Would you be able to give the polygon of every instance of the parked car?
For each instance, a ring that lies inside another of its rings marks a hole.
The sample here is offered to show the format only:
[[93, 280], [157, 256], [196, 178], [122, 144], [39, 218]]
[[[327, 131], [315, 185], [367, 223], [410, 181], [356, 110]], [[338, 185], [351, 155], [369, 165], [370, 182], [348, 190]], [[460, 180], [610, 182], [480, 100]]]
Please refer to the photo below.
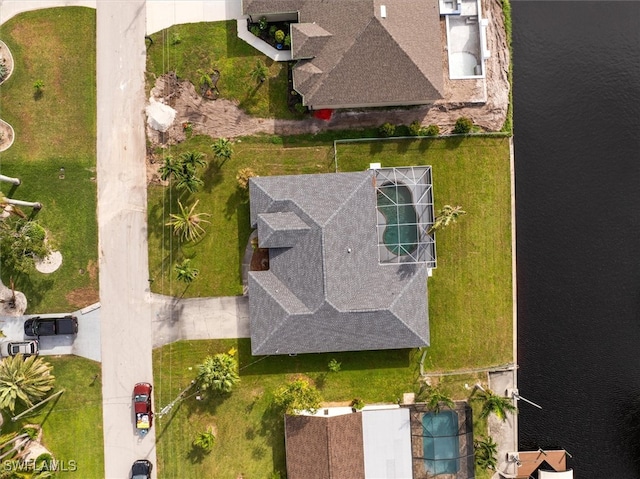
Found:
[[78, 322], [77, 317], [70, 315], [60, 317], [54, 317], [46, 318], [36, 317], [28, 319], [24, 324], [24, 332], [26, 336], [38, 337], [41, 336], [64, 335], [75, 335], [78, 331]]
[[134, 410], [136, 418], [136, 427], [142, 434], [146, 434], [152, 425], [153, 419], [152, 405], [151, 401], [152, 385], [148, 383], [137, 383], [134, 387], [133, 398], [134, 406]]
[[37, 340], [29, 340], [27, 341], [22, 341], [14, 342], [7, 341], [0, 343], [0, 356], [6, 357], [7, 356], [14, 356], [18, 354], [23, 354], [24, 356], [39, 355], [39, 344]]
[[131, 479], [151, 479], [151, 473], [153, 466], [151, 462], [145, 459], [137, 460], [133, 463], [131, 473]]

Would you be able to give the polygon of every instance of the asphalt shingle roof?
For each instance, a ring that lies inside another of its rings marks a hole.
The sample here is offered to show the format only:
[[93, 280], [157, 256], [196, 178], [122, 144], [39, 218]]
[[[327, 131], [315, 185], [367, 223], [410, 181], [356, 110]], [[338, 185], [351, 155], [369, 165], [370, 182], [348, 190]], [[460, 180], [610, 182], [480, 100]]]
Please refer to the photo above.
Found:
[[[298, 12], [299, 24], [291, 24], [293, 59], [300, 59], [293, 71], [294, 87], [303, 97], [305, 104], [313, 108], [411, 104], [431, 102], [441, 98], [444, 87], [444, 68], [438, 0], [244, 0], [243, 9], [246, 14], [263, 14], [287, 12]], [[386, 17], [381, 16], [381, 5], [386, 8]]]
[[[407, 348], [429, 345], [429, 335], [426, 288], [427, 272], [425, 264], [399, 264], [381, 265], [378, 260], [376, 224], [376, 196], [373, 171], [351, 173], [263, 177], [250, 179], [251, 225], [258, 228], [259, 247], [269, 247], [274, 237], [274, 224], [281, 226], [291, 224], [293, 228], [290, 235], [282, 229], [277, 233], [288, 242], [270, 250], [269, 270], [249, 272], [249, 295], [252, 347], [253, 354], [278, 354], [335, 351]], [[277, 219], [269, 223], [264, 218]]]

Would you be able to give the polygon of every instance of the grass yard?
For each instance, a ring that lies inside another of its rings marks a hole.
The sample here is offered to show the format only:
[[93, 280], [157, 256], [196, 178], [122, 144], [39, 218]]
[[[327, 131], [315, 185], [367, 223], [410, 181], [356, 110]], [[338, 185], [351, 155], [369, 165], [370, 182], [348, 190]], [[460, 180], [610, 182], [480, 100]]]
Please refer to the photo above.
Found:
[[[18, 199], [41, 202], [44, 208], [33, 217], [48, 231], [51, 245], [63, 254], [63, 266], [54, 273], [46, 275], [36, 272], [15, 277], [16, 288], [27, 295], [29, 313], [66, 311], [82, 307], [98, 300], [96, 196], [95, 169], [96, 155], [95, 10], [79, 6], [40, 10], [21, 14], [0, 26], [0, 37], [11, 49], [15, 63], [14, 73], [1, 87], [0, 117], [15, 127], [16, 141], [7, 151], [0, 153], [0, 173], [21, 178], [22, 184], [14, 189], [7, 184], [0, 185], [5, 195]], [[34, 82], [40, 78], [44, 83], [42, 96], [35, 95]], [[14, 273], [3, 268], [0, 274], [5, 285]], [[61, 167], [65, 168], [64, 179], [58, 179]]]
[[[175, 25], [150, 36], [154, 42], [147, 47], [147, 65], [149, 89], [153, 86], [155, 78], [170, 71], [175, 71], [179, 78], [189, 80], [199, 92], [201, 73], [210, 73], [215, 69], [219, 70], [221, 75], [217, 84], [221, 97], [237, 101], [240, 107], [249, 114], [260, 117], [287, 118], [298, 118], [287, 109], [288, 86], [287, 65], [281, 62], [275, 62], [237, 37], [236, 20], [231, 21]], [[251, 77], [251, 72], [255, 67], [257, 61], [262, 61], [269, 69], [268, 79], [259, 86]]]
[[[179, 403], [164, 418], [156, 418], [156, 434], [158, 439], [159, 477], [166, 479], [184, 479], [186, 467], [190, 479], [214, 477], [222, 479], [235, 479], [241, 475], [246, 479], [269, 479], [273, 471], [285, 472], [284, 449], [284, 434], [282, 416], [273, 412], [270, 407], [275, 390], [297, 376], [303, 375], [315, 382], [325, 401], [348, 402], [357, 397], [368, 403], [381, 402], [395, 402], [405, 392], [412, 391], [419, 371], [417, 351], [405, 350], [287, 356], [251, 357], [249, 339], [177, 342], [154, 351], [154, 371], [156, 411], [169, 403], [196, 377], [197, 367], [207, 355], [225, 352], [234, 347], [238, 350], [241, 381], [236, 389], [226, 398], [215, 398], [200, 402], [191, 397]], [[215, 427], [217, 440], [210, 454], [201, 456], [194, 452], [191, 444], [197, 433], [211, 426]], [[334, 374], [328, 371], [328, 363], [333, 357], [342, 363], [342, 370]]]
[[367, 168], [370, 162], [381, 162], [383, 167], [414, 165], [432, 165], [434, 198], [436, 211], [446, 204], [461, 205], [467, 213], [456, 223], [437, 234], [437, 267], [428, 282], [428, 288], [431, 343], [425, 363], [426, 370], [447, 370], [503, 364], [512, 361], [512, 335], [513, 327], [510, 168], [508, 138], [454, 138], [456, 139], [373, 142], [338, 144], [338, 163], [340, 171], [355, 171]]
[[14, 423], [5, 415], [3, 434], [19, 429], [26, 424], [38, 424], [43, 426], [43, 443], [52, 453], [55, 459], [61, 461], [69, 469], [69, 461], [75, 461], [77, 471], [58, 472], [56, 477], [80, 477], [90, 479], [99, 479], [104, 477], [102, 409], [101, 404], [101, 382], [93, 378], [100, 374], [100, 364], [86, 359], [73, 356], [47, 357], [44, 359], [53, 366], [53, 373], [56, 378], [55, 392], [65, 389], [62, 395], [43, 405], [36, 414], [20, 419]]

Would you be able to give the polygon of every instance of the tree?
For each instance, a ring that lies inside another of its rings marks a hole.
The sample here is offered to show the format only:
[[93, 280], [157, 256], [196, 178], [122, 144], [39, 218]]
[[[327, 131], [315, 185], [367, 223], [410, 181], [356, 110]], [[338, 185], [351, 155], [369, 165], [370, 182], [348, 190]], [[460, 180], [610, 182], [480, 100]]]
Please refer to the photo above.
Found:
[[210, 429], [203, 432], [199, 432], [196, 437], [192, 444], [195, 447], [205, 452], [209, 452], [213, 447], [215, 443], [215, 436], [212, 430]]
[[485, 470], [488, 469], [495, 470], [497, 465], [497, 446], [492, 437], [481, 437], [474, 440], [475, 462], [478, 467]]
[[34, 82], [33, 86], [36, 91], [36, 92], [40, 92], [43, 90], [44, 86], [44, 81], [40, 79], [39, 79]]
[[51, 366], [40, 357], [32, 356], [25, 358], [21, 354], [14, 356], [9, 356], [0, 361], [0, 409], [9, 409], [13, 414], [17, 402], [29, 407], [46, 396], [54, 387], [55, 378], [51, 373]]
[[472, 120], [466, 117], [460, 117], [456, 122], [453, 131], [454, 134], [466, 134], [470, 132], [472, 128], [473, 124]]
[[214, 154], [217, 158], [221, 158], [225, 161], [231, 158], [233, 151], [232, 144], [230, 140], [226, 138], [219, 138], [210, 146], [213, 150]]
[[466, 211], [463, 211], [461, 206], [457, 206], [453, 207], [449, 205], [445, 205], [437, 214], [433, 224], [428, 230], [428, 234], [448, 226], [448, 225], [452, 223], [456, 223], [458, 218], [466, 213]]
[[250, 167], [246, 167], [238, 170], [236, 177], [237, 182], [240, 189], [244, 190], [248, 190], [249, 186], [249, 182], [250, 178], [257, 176], [255, 172]]
[[160, 176], [163, 181], [167, 180], [171, 177], [176, 177], [180, 174], [181, 170], [179, 162], [175, 160], [172, 156], [167, 156], [164, 160], [163, 165], [159, 169]]
[[443, 393], [437, 388], [429, 388], [427, 393], [426, 400], [426, 404], [427, 408], [437, 414], [438, 414], [443, 406], [444, 406], [452, 410], [455, 406], [453, 400], [448, 396]]
[[50, 251], [45, 242], [46, 233], [43, 227], [36, 222], [19, 216], [12, 216], [0, 221], [0, 254], [2, 257], [2, 265], [16, 272], [23, 273], [27, 273], [31, 271], [37, 258], [43, 258], [49, 255]]
[[187, 284], [187, 285], [194, 281], [197, 277], [199, 273], [199, 270], [191, 266], [190, 265], [191, 259], [187, 258], [182, 261], [182, 262], [175, 265], [175, 270], [177, 274], [177, 279]]
[[181, 189], [185, 189], [192, 193], [197, 191], [203, 183], [202, 179], [198, 178], [197, 171], [199, 167], [206, 165], [203, 153], [189, 151], [182, 154], [176, 159], [169, 156], [165, 158], [163, 165], [158, 169], [162, 180], [165, 181], [172, 177], [176, 180], [176, 188]]
[[321, 398], [319, 391], [305, 379], [298, 379], [278, 389], [275, 394], [274, 401], [275, 405], [283, 410], [288, 414], [294, 414], [299, 411], [308, 411], [313, 414], [320, 408]]
[[513, 404], [510, 398], [495, 395], [492, 391], [478, 388], [479, 392], [478, 398], [483, 402], [480, 414], [480, 418], [487, 418], [490, 414], [495, 414], [497, 418], [504, 422], [506, 421], [507, 413], [513, 413], [517, 411], [517, 408]]
[[174, 234], [181, 235], [182, 240], [189, 240], [194, 241], [200, 238], [205, 232], [204, 228], [201, 225], [201, 223], [209, 223], [209, 221], [202, 218], [204, 216], [211, 216], [206, 213], [195, 213], [194, 211], [200, 201], [198, 199], [190, 208], [184, 207], [180, 201], [178, 201], [179, 209], [180, 209], [179, 213], [174, 213], [170, 214], [171, 220], [165, 224], [168, 226], [173, 226]]
[[250, 74], [251, 78], [260, 85], [268, 78], [269, 71], [267, 67], [261, 60], [257, 60], [255, 65]]
[[205, 391], [210, 389], [224, 393], [228, 393], [232, 390], [233, 386], [239, 382], [238, 367], [237, 361], [231, 354], [225, 353], [220, 353], [213, 356], [206, 357], [203, 363], [198, 366], [198, 375], [196, 381], [201, 390]]

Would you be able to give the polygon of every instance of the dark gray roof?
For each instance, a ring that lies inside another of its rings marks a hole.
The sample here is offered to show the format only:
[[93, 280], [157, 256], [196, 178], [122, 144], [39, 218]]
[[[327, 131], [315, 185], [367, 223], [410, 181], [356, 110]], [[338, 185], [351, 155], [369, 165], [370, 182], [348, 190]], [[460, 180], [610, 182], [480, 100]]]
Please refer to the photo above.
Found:
[[[252, 349], [254, 354], [272, 354], [404, 348], [429, 345], [429, 335], [426, 288], [427, 272], [425, 264], [399, 264], [381, 265], [378, 258], [376, 225], [377, 221], [376, 196], [373, 171], [350, 173], [264, 177], [250, 179], [250, 197], [251, 225], [258, 228], [259, 247], [269, 247], [274, 236], [274, 224], [294, 226], [290, 235], [282, 229], [277, 233], [289, 243], [270, 249], [269, 271], [249, 272], [249, 291]], [[279, 218], [268, 223], [263, 218]]]
[[[313, 108], [330, 107], [427, 103], [441, 98], [444, 87], [444, 68], [438, 0], [273, 0], [245, 0], [243, 6], [245, 13], [262, 14], [297, 11], [300, 24], [292, 24], [292, 58], [300, 60], [293, 70], [294, 88], [302, 95], [305, 104]], [[381, 16], [381, 5], [386, 8], [386, 17]]]

